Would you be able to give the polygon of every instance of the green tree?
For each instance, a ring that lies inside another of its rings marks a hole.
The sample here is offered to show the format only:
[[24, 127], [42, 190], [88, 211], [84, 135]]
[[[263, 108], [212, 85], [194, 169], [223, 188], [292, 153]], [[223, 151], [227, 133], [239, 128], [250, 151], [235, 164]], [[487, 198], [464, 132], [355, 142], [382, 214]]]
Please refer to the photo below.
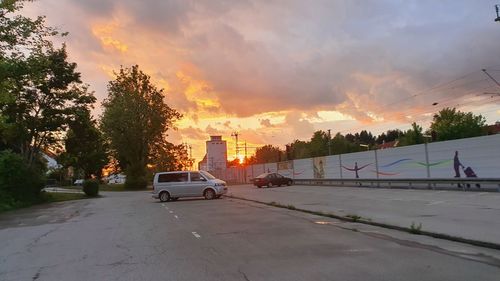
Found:
[[184, 170], [192, 168], [194, 160], [190, 158], [186, 146], [182, 144], [178, 145], [167, 142], [163, 142], [157, 144], [153, 149], [149, 162], [149, 167], [152, 172], [169, 171], [175, 171]]
[[445, 108], [434, 115], [430, 128], [433, 131], [437, 134], [437, 140], [440, 141], [464, 138], [479, 136], [484, 135], [483, 128], [487, 120], [481, 115], [475, 115], [470, 112], [467, 113], [459, 111], [454, 108]]
[[115, 80], [108, 82], [108, 97], [103, 103], [104, 110], [101, 121], [101, 126], [110, 143], [111, 148], [120, 166], [127, 176], [126, 183], [127, 188], [145, 188], [147, 184], [147, 166], [156, 148], [165, 142], [166, 133], [182, 115], [167, 105], [163, 99], [163, 90], [159, 90], [152, 83], [149, 76], [143, 73], [136, 64], [130, 68], [121, 68]]
[[70, 123], [69, 128], [64, 141], [65, 151], [59, 158], [65, 166], [72, 166], [74, 169], [82, 171], [85, 179], [90, 178], [93, 174], [96, 178], [100, 178], [102, 174], [102, 170], [109, 160], [108, 158], [106, 144], [102, 133], [97, 127], [97, 122], [92, 119], [89, 111], [86, 110], [79, 113], [76, 119]]
[[29, 167], [33, 164], [41, 151], [58, 143], [60, 134], [66, 127], [78, 109], [85, 108], [96, 101], [94, 96], [87, 91], [87, 86], [82, 84], [75, 63], [68, 62], [66, 50], [64, 45], [59, 49], [54, 47], [50, 38], [59, 34], [55, 29], [45, 26], [45, 17], [38, 17], [33, 20], [18, 13], [26, 1], [18, 0], [0, 1], [0, 142], [3, 148], [9, 148], [23, 156]]
[[294, 142], [290, 144], [290, 148], [293, 160], [294, 159], [300, 159], [307, 158], [311, 157], [311, 155], [308, 142], [297, 140], [294, 141]]
[[383, 133], [376, 138], [376, 142], [377, 144], [381, 144], [385, 142], [391, 142], [397, 140], [402, 136], [403, 136], [403, 132], [401, 130], [397, 129], [393, 130], [388, 130], [387, 132]]
[[282, 151], [277, 147], [270, 145], [266, 145], [262, 147], [261, 147], [256, 150], [255, 157], [255, 162], [258, 163], [271, 163], [280, 162], [283, 158], [284, 160], [284, 152]]
[[315, 132], [314, 133], [309, 143], [309, 147], [310, 157], [313, 157], [324, 156], [328, 155], [328, 151], [329, 137], [327, 132], [320, 130]]
[[401, 140], [400, 145], [403, 146], [419, 144], [421, 144], [425, 142], [423, 131], [422, 127], [418, 125], [414, 122], [413, 124], [412, 122], [412, 128], [404, 132], [402, 138], [401, 136]]

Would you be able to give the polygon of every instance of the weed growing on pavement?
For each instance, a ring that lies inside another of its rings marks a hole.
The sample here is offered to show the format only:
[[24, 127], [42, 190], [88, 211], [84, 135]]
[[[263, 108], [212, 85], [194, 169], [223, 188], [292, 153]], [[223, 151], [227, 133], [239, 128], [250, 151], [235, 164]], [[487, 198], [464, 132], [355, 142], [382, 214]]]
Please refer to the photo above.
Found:
[[288, 205], [285, 207], [291, 210], [296, 210], [296, 207], [293, 205]]
[[346, 217], [352, 219], [353, 222], [356, 222], [360, 220], [361, 218], [362, 220], [362, 217], [357, 215], [349, 214], [350, 215], [346, 215]]
[[421, 234], [422, 225], [420, 222], [417, 226], [413, 221], [412, 224], [410, 226], [410, 233], [415, 234]]

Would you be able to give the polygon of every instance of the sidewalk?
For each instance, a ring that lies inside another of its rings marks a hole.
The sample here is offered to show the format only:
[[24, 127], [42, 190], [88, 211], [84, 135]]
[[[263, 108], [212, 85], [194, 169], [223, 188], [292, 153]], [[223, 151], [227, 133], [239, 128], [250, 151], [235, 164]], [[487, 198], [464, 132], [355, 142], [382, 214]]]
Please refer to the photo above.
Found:
[[275, 202], [282, 205], [290, 205], [300, 209], [318, 212], [330, 213], [340, 216], [359, 216], [365, 220], [408, 228], [412, 225], [423, 225], [421, 230], [436, 233], [491, 243], [500, 244], [500, 194], [488, 192], [483, 193], [455, 191], [407, 190], [343, 187], [309, 186], [296, 186], [259, 189], [250, 185], [237, 185], [229, 188], [229, 196], [234, 196], [266, 203]]

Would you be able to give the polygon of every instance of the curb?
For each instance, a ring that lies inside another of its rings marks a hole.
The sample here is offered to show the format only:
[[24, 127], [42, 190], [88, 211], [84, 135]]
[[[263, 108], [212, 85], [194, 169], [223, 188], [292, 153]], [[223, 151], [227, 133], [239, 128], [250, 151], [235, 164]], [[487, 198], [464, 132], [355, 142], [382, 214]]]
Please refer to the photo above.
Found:
[[313, 211], [305, 209], [297, 208], [292, 205], [284, 205], [274, 202], [267, 202], [231, 195], [225, 195], [227, 197], [275, 207], [292, 210], [315, 215], [332, 218], [344, 221], [365, 224], [405, 232], [416, 235], [422, 235], [444, 240], [452, 241], [490, 249], [500, 250], [500, 244], [472, 239], [464, 238], [441, 233], [412, 229], [412, 228], [371, 221], [360, 218], [355, 219], [351, 217], [336, 215], [332, 213], [327, 213], [319, 211]]

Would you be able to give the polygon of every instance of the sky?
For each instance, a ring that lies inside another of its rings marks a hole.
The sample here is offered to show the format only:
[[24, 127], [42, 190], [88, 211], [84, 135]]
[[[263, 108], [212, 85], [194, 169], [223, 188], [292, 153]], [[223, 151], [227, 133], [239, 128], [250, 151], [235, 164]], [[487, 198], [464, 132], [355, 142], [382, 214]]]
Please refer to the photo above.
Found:
[[84, 82], [88, 83], [98, 99], [95, 111], [97, 117], [101, 111], [100, 103], [107, 97], [107, 83], [114, 78], [114, 71], [137, 64], [150, 76], [158, 87], [165, 89], [165, 101], [185, 116], [177, 124], [177, 130], [169, 130], [169, 140], [177, 144], [185, 142], [192, 146], [194, 158], [198, 161], [205, 155], [205, 141], [212, 135], [222, 135], [228, 142], [228, 158], [235, 158], [235, 142], [230, 133], [238, 132], [240, 144], [255, 148], [269, 143], [281, 147], [297, 139], [308, 140], [316, 130], [330, 130], [334, 133], [354, 133], [365, 129], [378, 134], [390, 129], [407, 129], [413, 121], [427, 128], [432, 114], [447, 106], [484, 115], [490, 124], [500, 119], [500, 88], [480, 70], [484, 69], [500, 82], [500, 23], [494, 22], [496, 1], [482, 0], [326, 0], [302, 1], [296, 0], [120, 0], [40, 0], [26, 5], [24, 13], [28, 15], [47, 15], [47, 23], [69, 33], [64, 39], [71, 59], [77, 63]]

